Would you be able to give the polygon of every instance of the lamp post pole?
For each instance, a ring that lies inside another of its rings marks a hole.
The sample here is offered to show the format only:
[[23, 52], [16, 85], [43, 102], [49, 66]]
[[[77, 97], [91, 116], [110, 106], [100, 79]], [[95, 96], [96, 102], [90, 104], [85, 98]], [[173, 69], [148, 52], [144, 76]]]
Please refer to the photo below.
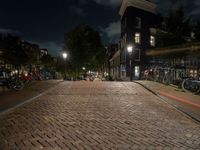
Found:
[[65, 61], [65, 65], [64, 74], [64, 79], [66, 79], [66, 69], [67, 61], [66, 63], [67, 57], [67, 53], [66, 52], [62, 52], [64, 53], [62, 54]]
[[130, 81], [132, 81], [133, 80], [132, 75], [132, 56], [133, 50], [133, 46], [128, 46], [127, 49], [128, 52], [130, 57], [130, 63], [129, 61], [130, 65], [129, 63], [130, 69]]

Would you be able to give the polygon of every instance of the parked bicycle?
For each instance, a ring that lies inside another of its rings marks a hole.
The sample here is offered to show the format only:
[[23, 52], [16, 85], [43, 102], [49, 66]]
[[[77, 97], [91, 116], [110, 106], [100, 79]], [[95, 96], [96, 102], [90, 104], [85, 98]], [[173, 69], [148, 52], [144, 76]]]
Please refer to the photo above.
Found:
[[12, 89], [17, 91], [23, 89], [24, 85], [22, 81], [23, 80], [19, 80], [21, 79], [16, 75], [12, 76], [10, 76], [6, 78], [0, 78], [0, 86], [4, 86], [8, 88], [8, 89]]
[[33, 80], [33, 78], [31, 74], [26, 71], [23, 71], [20, 75], [20, 79], [22, 80], [25, 85], [31, 83]]
[[197, 80], [193, 78], [189, 77], [184, 79], [183, 80], [182, 84], [182, 88], [184, 91], [191, 92], [196, 94], [200, 94], [200, 81]]
[[169, 85], [171, 82], [170, 71], [169, 70], [165, 70], [164, 72], [164, 76], [162, 82], [167, 85]]
[[22, 80], [25, 85], [27, 85], [33, 82], [34, 81], [39, 80], [39, 81], [43, 80], [42, 74], [38, 71], [34, 70], [33, 71], [29, 71], [23, 70], [25, 71], [22, 71], [20, 75], [20, 79]]

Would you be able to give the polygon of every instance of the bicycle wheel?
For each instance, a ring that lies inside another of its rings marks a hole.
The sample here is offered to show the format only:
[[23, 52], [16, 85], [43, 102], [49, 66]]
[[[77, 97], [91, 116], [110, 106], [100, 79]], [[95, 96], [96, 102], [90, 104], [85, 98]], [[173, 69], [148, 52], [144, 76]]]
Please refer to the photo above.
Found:
[[185, 92], [189, 92], [190, 90], [190, 85], [191, 81], [188, 79], [184, 79], [186, 80], [183, 80], [182, 84], [182, 88]]
[[200, 94], [200, 83], [197, 83], [195, 94]]
[[170, 83], [170, 77], [167, 75], [165, 75], [163, 79], [163, 83], [167, 85], [171, 84]]
[[198, 91], [194, 94], [199, 94], [200, 96], [200, 86], [199, 84], [199, 88]]
[[23, 81], [19, 80], [16, 80], [14, 85], [13, 88], [14, 90], [18, 91], [22, 89], [23, 89], [24, 86]]

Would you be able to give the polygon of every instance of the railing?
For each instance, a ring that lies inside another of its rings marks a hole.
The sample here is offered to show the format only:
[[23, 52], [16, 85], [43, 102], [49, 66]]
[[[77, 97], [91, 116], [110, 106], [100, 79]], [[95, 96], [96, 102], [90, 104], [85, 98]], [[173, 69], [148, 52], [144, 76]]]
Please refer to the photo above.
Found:
[[191, 92], [196, 94], [200, 94], [200, 82], [197, 78], [187, 77], [181, 77], [178, 79], [173, 79], [172, 74], [171, 76], [172, 69], [165, 67], [167, 68], [163, 68], [159, 67], [161, 68], [154, 68], [146, 69], [144, 72], [144, 77], [143, 75], [142, 79], [154, 81], [162, 83], [168, 85], [173, 84], [177, 86], [178, 88], [182, 88], [184, 92]]
[[200, 81], [196, 80], [192, 78], [187, 78], [183, 80], [182, 84], [182, 88], [184, 91], [191, 92], [196, 94], [200, 94]]

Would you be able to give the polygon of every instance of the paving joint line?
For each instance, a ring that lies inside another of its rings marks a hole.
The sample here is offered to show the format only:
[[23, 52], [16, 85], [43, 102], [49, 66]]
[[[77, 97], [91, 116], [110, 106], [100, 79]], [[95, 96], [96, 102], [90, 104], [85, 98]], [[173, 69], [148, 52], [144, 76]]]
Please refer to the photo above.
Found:
[[136, 81], [132, 81], [135, 83], [141, 86], [158, 97], [162, 99], [161, 100], [173, 108], [181, 113], [189, 119], [193, 120], [194, 122], [200, 125], [200, 120], [197, 119], [188, 113], [178, 108], [166, 101], [167, 98], [161, 95], [160, 95], [146, 86]]
[[34, 100], [38, 98], [39, 97], [40, 97], [45, 94], [52, 90], [52, 89], [56, 87], [65, 81], [62, 81], [52, 87], [46, 90], [41, 93], [40, 93], [37, 95], [31, 98], [29, 98], [18, 104], [10, 108], [4, 110], [0, 112], [0, 116], [13, 112], [14, 110], [28, 103], [29, 103]]

